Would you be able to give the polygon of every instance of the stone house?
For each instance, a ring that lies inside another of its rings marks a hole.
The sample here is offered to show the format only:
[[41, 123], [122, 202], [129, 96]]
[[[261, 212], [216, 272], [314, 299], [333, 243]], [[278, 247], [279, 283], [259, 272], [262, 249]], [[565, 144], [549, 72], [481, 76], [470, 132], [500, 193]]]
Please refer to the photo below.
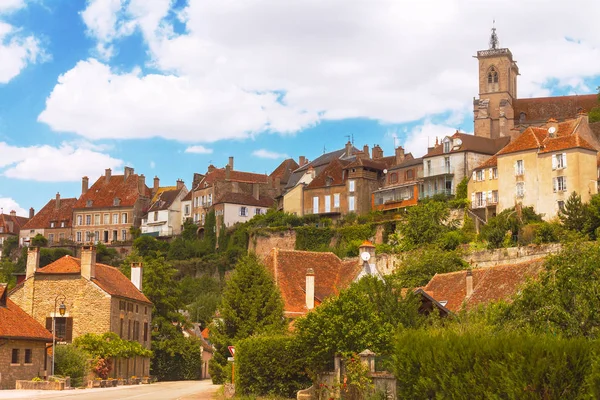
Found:
[[379, 211], [395, 210], [417, 204], [422, 189], [423, 163], [422, 158], [414, 158], [411, 153], [408, 153], [403, 160], [396, 165], [389, 168], [382, 181], [379, 188], [372, 193], [372, 209]]
[[23, 227], [33, 215], [33, 209], [30, 209], [30, 214], [29, 218], [22, 217], [16, 215], [16, 211], [12, 210], [9, 214], [0, 213], [0, 258], [2, 255], [2, 247], [5, 240], [11, 237], [15, 237], [19, 238], [20, 232]]
[[88, 177], [82, 177], [82, 194], [73, 207], [73, 233], [74, 241], [79, 244], [100, 242], [107, 244], [131, 240], [130, 228], [139, 228], [152, 196], [151, 190], [146, 186], [144, 175], [136, 175], [133, 168], [125, 167], [123, 175], [112, 175], [111, 169], [105, 169], [105, 175], [101, 177], [88, 189]]
[[154, 181], [153, 197], [146, 215], [143, 217], [141, 229], [143, 235], [147, 235], [163, 237], [168, 237], [181, 234], [183, 222], [182, 215], [182, 201], [189, 193], [182, 180], [178, 180], [176, 186], [163, 187], [159, 187], [159, 178], [155, 176]]
[[[299, 164], [291, 158], [289, 158], [281, 162], [279, 166], [268, 176], [272, 181], [275, 187], [278, 187], [279, 189], [278, 193], [275, 199], [277, 202], [277, 210], [283, 210], [283, 193], [294, 171], [299, 168]], [[300, 157], [305, 160], [302, 162], [306, 162], [305, 157]]]
[[60, 193], [57, 193], [55, 199], [51, 199], [47, 204], [24, 225], [20, 233], [20, 241], [22, 246], [28, 246], [32, 238], [39, 234], [45, 237], [48, 241], [49, 245], [65, 243], [73, 240], [72, 229], [73, 208], [78, 199], [74, 198], [61, 198]]
[[[39, 249], [34, 247], [28, 248], [26, 278], [9, 293], [10, 299], [38, 322], [51, 331], [55, 304], [58, 295], [64, 295], [66, 308], [65, 317], [56, 317], [56, 334], [58, 343], [69, 343], [78, 336], [88, 333], [101, 334], [107, 332], [114, 332], [124, 339], [137, 341], [150, 350], [151, 342], [151, 317], [153, 305], [142, 292], [142, 264], [132, 265], [131, 281], [116, 268], [96, 262], [95, 246], [83, 246], [80, 259], [69, 256], [63, 257], [43, 268], [39, 268]], [[113, 377], [149, 376], [150, 358], [136, 357], [126, 360], [118, 360], [112, 372]]]
[[7, 298], [8, 291], [5, 285], [0, 284], [0, 389], [14, 389], [16, 380], [30, 380], [35, 377], [46, 377], [47, 344], [52, 342], [52, 335], [38, 322], [21, 309], [17, 304]]
[[214, 207], [216, 218], [216, 231], [219, 232], [222, 226], [229, 227], [237, 223], [243, 223], [248, 221], [257, 215], [265, 214], [269, 209], [275, 205], [275, 201], [272, 197], [264, 196], [260, 196], [259, 184], [255, 183], [253, 186], [253, 194], [239, 193], [228, 192], [224, 194], [215, 202]]
[[501, 137], [493, 139], [457, 132], [452, 135], [444, 137], [439, 144], [436, 138], [435, 146], [429, 148], [427, 153], [423, 158], [423, 189], [421, 193], [421, 197], [431, 197], [435, 195], [440, 195], [452, 196], [456, 194], [456, 187], [465, 177], [469, 178], [473, 170], [487, 160], [510, 142], [510, 137]]

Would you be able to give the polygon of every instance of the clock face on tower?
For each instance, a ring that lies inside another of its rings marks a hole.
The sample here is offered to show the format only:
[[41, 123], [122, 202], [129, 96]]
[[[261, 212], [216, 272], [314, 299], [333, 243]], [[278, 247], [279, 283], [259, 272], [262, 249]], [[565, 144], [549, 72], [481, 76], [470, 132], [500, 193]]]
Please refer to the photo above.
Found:
[[367, 261], [369, 261], [370, 257], [371, 257], [369, 252], [362, 252], [361, 255], [361, 259], [366, 262]]

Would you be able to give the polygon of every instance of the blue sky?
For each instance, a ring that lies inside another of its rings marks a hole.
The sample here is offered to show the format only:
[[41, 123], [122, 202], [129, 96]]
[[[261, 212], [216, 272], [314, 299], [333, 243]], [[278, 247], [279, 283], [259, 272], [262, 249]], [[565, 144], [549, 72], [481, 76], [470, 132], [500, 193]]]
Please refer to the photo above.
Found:
[[[471, 56], [486, 46], [494, 18], [502, 46], [510, 48], [520, 66], [519, 97], [592, 93], [600, 83], [600, 30], [594, 18], [600, 11], [597, 1], [579, 1], [577, 8], [560, 1], [548, 1], [541, 10], [537, 1], [509, 1], [501, 4], [489, 1], [430, 0], [426, 2], [311, 0], [283, 2], [276, 0], [0, 0], [0, 206], [7, 212], [14, 208], [23, 215], [30, 206], [38, 210], [59, 191], [63, 197], [79, 197], [81, 176], [88, 175], [93, 182], [108, 167], [118, 172], [128, 165], [147, 176], [147, 185], [156, 174], [165, 186], [180, 178], [190, 184], [193, 172], [204, 172], [210, 162], [221, 167], [234, 155], [236, 169], [268, 173], [286, 157], [305, 156], [312, 160], [323, 152], [341, 148], [351, 134], [356, 146], [380, 144], [388, 155], [397, 144], [420, 157], [429, 143], [457, 129], [472, 132], [471, 100], [477, 95], [477, 63]], [[561, 15], [559, 24], [549, 23]]]

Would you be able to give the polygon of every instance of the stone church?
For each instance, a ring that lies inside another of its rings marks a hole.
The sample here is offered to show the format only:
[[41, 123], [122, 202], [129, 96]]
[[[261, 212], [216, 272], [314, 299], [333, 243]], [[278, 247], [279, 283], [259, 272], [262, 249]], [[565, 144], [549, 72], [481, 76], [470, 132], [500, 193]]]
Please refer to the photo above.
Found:
[[476, 57], [479, 63], [479, 98], [474, 99], [474, 135], [496, 139], [495, 138], [506, 136], [516, 137], [525, 129], [530, 126], [538, 126], [553, 118], [559, 122], [577, 117], [579, 113], [586, 112], [599, 105], [597, 94], [561, 96], [541, 98], [518, 98], [517, 85], [519, 69], [509, 48], [500, 48], [495, 28], [493, 27], [489, 45], [489, 49], [478, 51]]

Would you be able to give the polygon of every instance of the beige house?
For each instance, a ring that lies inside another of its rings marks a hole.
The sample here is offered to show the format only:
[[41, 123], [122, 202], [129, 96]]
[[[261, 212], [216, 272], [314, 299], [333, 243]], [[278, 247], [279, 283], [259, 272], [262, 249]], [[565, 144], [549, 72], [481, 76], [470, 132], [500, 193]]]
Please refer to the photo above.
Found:
[[239, 223], [247, 222], [255, 216], [264, 214], [271, 208], [275, 206], [275, 201], [272, 197], [264, 196], [260, 196], [258, 183], [254, 185], [255, 189], [253, 195], [242, 193], [226, 193], [218, 199], [214, 205], [216, 220], [216, 229], [219, 233], [222, 226], [229, 227]]
[[[39, 268], [39, 248], [29, 247], [28, 252], [25, 281], [21, 282], [9, 293], [10, 299], [38, 322], [52, 330], [52, 317], [55, 317], [56, 335], [58, 343], [70, 343], [74, 338], [87, 333], [101, 334], [107, 332], [114, 332], [124, 339], [137, 341], [150, 350], [151, 342], [151, 324], [152, 304], [142, 292], [142, 268], [140, 264], [132, 265], [132, 280], [127, 279], [118, 269], [107, 265], [96, 263], [95, 247], [86, 245], [82, 250], [80, 259], [68, 256], [63, 257], [43, 268]], [[136, 357], [128, 360], [118, 360], [112, 372], [113, 377], [149, 376], [150, 358]], [[59, 296], [64, 296], [66, 311], [64, 316], [55, 316], [55, 302]]]
[[51, 199], [48, 203], [23, 226], [20, 233], [20, 243], [24, 246], [28, 246], [32, 238], [39, 234], [43, 236], [47, 239], [50, 246], [54, 244], [62, 244], [73, 240], [72, 228], [73, 208], [78, 199], [74, 198], [61, 198], [60, 193], [57, 193], [55, 199]]
[[487, 221], [487, 219], [497, 214], [497, 207], [499, 200], [498, 177], [498, 157], [495, 155], [486, 161], [473, 170], [472, 176], [468, 184], [468, 191], [471, 204], [471, 208], [477, 217], [483, 221]]

